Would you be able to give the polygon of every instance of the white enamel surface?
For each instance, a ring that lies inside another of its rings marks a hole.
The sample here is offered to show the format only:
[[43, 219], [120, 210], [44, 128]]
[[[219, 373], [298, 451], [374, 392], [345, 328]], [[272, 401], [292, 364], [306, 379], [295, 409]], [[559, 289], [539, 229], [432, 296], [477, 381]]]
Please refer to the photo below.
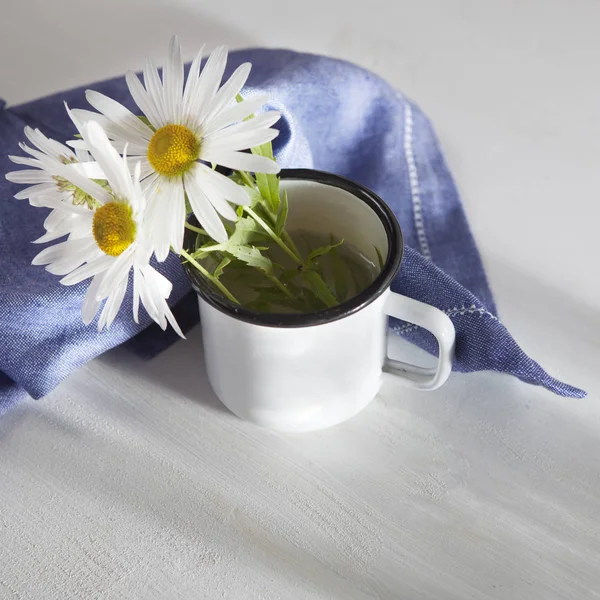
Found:
[[455, 339], [456, 333], [453, 323], [445, 313], [425, 303], [394, 293], [390, 293], [384, 306], [384, 310], [386, 314], [417, 325], [433, 333], [437, 341], [438, 349], [438, 358], [436, 366], [429, 368], [387, 358], [384, 371], [410, 387], [425, 391], [435, 390], [446, 382], [451, 373], [455, 347]]
[[386, 319], [383, 309], [385, 294], [378, 299], [351, 316], [320, 326], [297, 328], [276, 328], [259, 326], [234, 319], [200, 300], [201, 320], [208, 378], [216, 394], [229, 409], [240, 417], [270, 428], [286, 431], [307, 431], [325, 428], [341, 422], [355, 415], [375, 397], [381, 385], [381, 371], [384, 359], [386, 332]]
[[336, 237], [352, 245], [375, 264], [379, 264], [375, 247], [377, 247], [385, 259], [388, 249], [387, 237], [381, 221], [369, 206], [361, 201], [357, 201], [353, 194], [337, 187], [312, 181], [298, 180], [287, 180], [282, 182], [282, 189], [287, 191], [290, 200], [288, 218], [290, 228], [310, 231], [323, 234], [327, 240], [331, 233], [335, 232]]
[[[454, 328], [449, 318], [442, 312], [430, 306], [391, 292], [388, 288], [379, 298], [359, 310], [336, 321], [315, 326], [290, 328], [274, 328], [241, 321], [212, 307], [200, 298], [199, 303], [208, 378], [215, 393], [230, 410], [240, 417], [266, 427], [283, 431], [312, 431], [338, 424], [354, 416], [375, 397], [382, 383], [382, 368], [409, 387], [425, 390], [435, 389], [443, 384], [450, 374], [454, 350]], [[283, 183], [289, 202], [288, 225], [290, 230], [300, 229], [324, 234], [326, 240], [332, 232], [376, 262], [378, 249], [385, 258], [388, 251], [388, 239], [380, 219], [364, 201], [336, 186], [304, 180], [290, 180]], [[432, 331], [438, 340], [440, 358], [435, 369], [425, 369], [386, 359], [387, 315], [415, 323]]]
[[[434, 123], [465, 204], [502, 317], [523, 347], [554, 374], [589, 390], [588, 399], [570, 401], [496, 373], [454, 374], [443, 387], [426, 395], [386, 380], [377, 398], [355, 418], [325, 431], [299, 435], [271, 432], [231, 415], [209, 389], [203, 364], [199, 330], [149, 363], [118, 349], [80, 369], [45, 401], [28, 401], [0, 420], [0, 600], [162, 600], [207, 598], [283, 600], [590, 600], [598, 597], [600, 408], [600, 284], [596, 233], [600, 216], [600, 82], [598, 75], [600, 3], [562, 0], [489, 2], [377, 0], [363, 3], [315, 0], [293, 3], [231, 0], [228, 4], [167, 0], [81, 2], [22, 0], [5, 4], [0, 22], [0, 95], [12, 103], [141, 67], [146, 53], [161, 61], [172, 32], [179, 32], [187, 60], [200, 45], [288, 47], [343, 57], [380, 73], [423, 107]], [[405, 358], [399, 339], [394, 338], [394, 357]]]

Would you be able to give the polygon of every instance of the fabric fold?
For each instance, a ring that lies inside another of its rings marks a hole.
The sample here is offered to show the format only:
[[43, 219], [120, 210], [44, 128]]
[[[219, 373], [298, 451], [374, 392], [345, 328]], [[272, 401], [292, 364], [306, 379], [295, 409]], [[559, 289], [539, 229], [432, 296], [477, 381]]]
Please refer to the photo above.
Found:
[[[454, 369], [462, 372], [493, 370], [515, 376], [525, 382], [542, 386], [562, 396], [581, 397], [586, 393], [551, 377], [522, 351], [498, 318], [495, 303], [455, 185], [430, 122], [420, 109], [379, 77], [353, 64], [329, 58], [283, 50], [252, 49], [230, 53], [226, 78], [244, 61], [254, 65], [242, 95], [247, 98], [267, 93], [271, 99], [267, 107], [282, 112], [274, 147], [277, 158], [282, 167], [312, 168], [342, 175], [369, 187], [392, 207], [404, 232], [406, 250], [400, 274], [392, 286], [395, 291], [429, 303], [447, 312], [458, 332]], [[175, 336], [161, 331], [144, 316], [138, 326], [132, 320], [130, 292], [111, 330], [99, 333], [81, 322], [80, 308], [88, 283], [63, 288], [56, 277], [29, 263], [40, 247], [30, 243], [42, 235], [46, 211], [12, 198], [20, 187], [5, 180], [3, 175], [15, 168], [6, 155], [19, 153], [18, 142], [23, 140], [23, 126], [39, 127], [45, 134], [62, 142], [72, 138], [74, 129], [63, 107], [90, 109], [85, 100], [85, 88], [95, 89], [138, 112], [122, 76], [3, 110], [0, 100], [0, 304], [0, 414], [27, 394], [40, 399], [77, 368], [107, 350], [128, 341], [128, 348], [146, 356], [153, 356], [175, 341]], [[159, 269], [175, 284], [170, 302], [188, 328], [197, 320], [197, 305], [176, 256], [171, 256]], [[435, 348], [429, 335], [413, 325], [392, 321], [392, 330], [433, 353]]]

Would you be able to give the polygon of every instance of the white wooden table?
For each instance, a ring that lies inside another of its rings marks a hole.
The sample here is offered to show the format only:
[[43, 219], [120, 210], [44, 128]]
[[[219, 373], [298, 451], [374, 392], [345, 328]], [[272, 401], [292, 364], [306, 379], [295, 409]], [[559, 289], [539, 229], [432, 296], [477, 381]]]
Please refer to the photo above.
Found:
[[[600, 216], [600, 71], [600, 3], [568, 0], [479, 2], [441, 0], [350, 3], [340, 0], [195, 2], [190, 0], [19, 1], [5, 5], [0, 22], [0, 95], [12, 104], [139, 67], [146, 53], [160, 61], [172, 33], [179, 33], [188, 58], [201, 43], [282, 46], [343, 57], [377, 71], [422, 106], [436, 125], [478, 241], [503, 320], [526, 349], [554, 374], [590, 391], [585, 400], [566, 400], [498, 374], [453, 375], [446, 387], [427, 395], [388, 385], [364, 413], [344, 425], [316, 434], [284, 435], [261, 430], [228, 414], [207, 387], [198, 350], [199, 331], [148, 364], [118, 349], [82, 368], [45, 400], [25, 402], [0, 420], [0, 600], [133, 599], [430, 599], [585, 600], [600, 597], [600, 273], [597, 229]], [[199, 372], [194, 382], [182, 373]]]

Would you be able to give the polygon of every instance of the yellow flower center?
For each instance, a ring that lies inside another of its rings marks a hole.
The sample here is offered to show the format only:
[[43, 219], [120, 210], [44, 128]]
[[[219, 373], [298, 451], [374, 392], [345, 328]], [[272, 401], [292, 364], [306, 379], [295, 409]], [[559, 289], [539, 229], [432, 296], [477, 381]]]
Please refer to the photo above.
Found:
[[155, 171], [163, 175], [170, 176], [182, 175], [199, 157], [200, 145], [198, 138], [191, 130], [184, 126], [175, 124], [169, 124], [158, 129], [154, 134], [148, 146], [148, 159]]
[[99, 248], [106, 254], [112, 256], [118, 256], [130, 246], [135, 239], [136, 230], [136, 226], [132, 216], [132, 211], [130, 206], [124, 203], [114, 201], [106, 204], [97, 209], [94, 215], [92, 229], [94, 237]]

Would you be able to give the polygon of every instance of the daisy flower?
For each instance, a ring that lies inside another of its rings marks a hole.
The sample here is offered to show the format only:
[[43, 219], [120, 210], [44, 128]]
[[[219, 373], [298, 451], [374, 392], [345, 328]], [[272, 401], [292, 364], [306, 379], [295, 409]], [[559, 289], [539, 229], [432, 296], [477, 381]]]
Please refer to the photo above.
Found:
[[35, 265], [47, 265], [48, 272], [64, 276], [60, 282], [65, 285], [74, 285], [92, 277], [82, 307], [83, 322], [87, 324], [91, 323], [104, 301], [98, 324], [98, 330], [110, 327], [119, 310], [128, 287], [130, 271], [133, 271], [133, 318], [137, 323], [140, 300], [150, 317], [165, 330], [168, 322], [182, 338], [183, 336], [166, 302], [172, 290], [172, 284], [149, 264], [152, 251], [145, 234], [143, 222], [145, 203], [140, 184], [140, 166], [135, 167], [133, 178], [130, 173], [126, 156], [121, 157], [113, 147], [101, 127], [96, 123], [90, 123], [80, 128], [83, 139], [102, 172], [110, 190], [66, 164], [55, 166], [56, 174], [87, 195], [93, 201], [82, 205], [62, 203], [56, 213], [57, 226], [68, 235], [67, 240], [44, 249], [31, 262]]
[[89, 111], [75, 111], [76, 116], [84, 121], [95, 120], [101, 124], [120, 153], [127, 144], [131, 162], [141, 162], [141, 173], [148, 200], [147, 218], [157, 259], [164, 260], [172, 247], [176, 253], [181, 253], [186, 215], [186, 195], [193, 212], [208, 234], [221, 243], [228, 239], [221, 217], [233, 221], [237, 220], [236, 212], [229, 203], [240, 205], [248, 204], [250, 200], [244, 188], [209, 167], [207, 163], [232, 169], [263, 173], [277, 173], [280, 169], [273, 160], [242, 151], [273, 140], [279, 132], [271, 127], [279, 118], [279, 112], [269, 111], [248, 119], [266, 102], [266, 96], [235, 103], [235, 99], [247, 80], [251, 66], [249, 62], [239, 66], [227, 81], [221, 86], [227, 59], [227, 48], [219, 47], [211, 54], [201, 71], [202, 50], [194, 58], [186, 81], [178, 37], [173, 37], [161, 80], [155, 67], [148, 60], [144, 72], [144, 86], [132, 71], [127, 74], [126, 79], [131, 95], [146, 119], [139, 118], [119, 103], [97, 92], [88, 90], [85, 98], [100, 114]]
[[33, 147], [29, 146], [25, 143], [20, 143], [19, 147], [30, 156], [8, 156], [12, 162], [33, 168], [5, 173], [5, 178], [11, 182], [30, 185], [15, 195], [15, 199], [28, 199], [33, 206], [54, 206], [61, 202], [78, 205], [89, 205], [94, 203], [93, 199], [64, 178], [57, 175], [58, 171], [64, 171], [64, 166], [68, 165], [72, 169], [91, 178], [103, 178], [103, 174], [98, 165], [91, 158], [88, 152], [80, 148], [73, 150], [67, 146], [47, 137], [40, 130], [26, 126], [24, 132], [26, 137]]

